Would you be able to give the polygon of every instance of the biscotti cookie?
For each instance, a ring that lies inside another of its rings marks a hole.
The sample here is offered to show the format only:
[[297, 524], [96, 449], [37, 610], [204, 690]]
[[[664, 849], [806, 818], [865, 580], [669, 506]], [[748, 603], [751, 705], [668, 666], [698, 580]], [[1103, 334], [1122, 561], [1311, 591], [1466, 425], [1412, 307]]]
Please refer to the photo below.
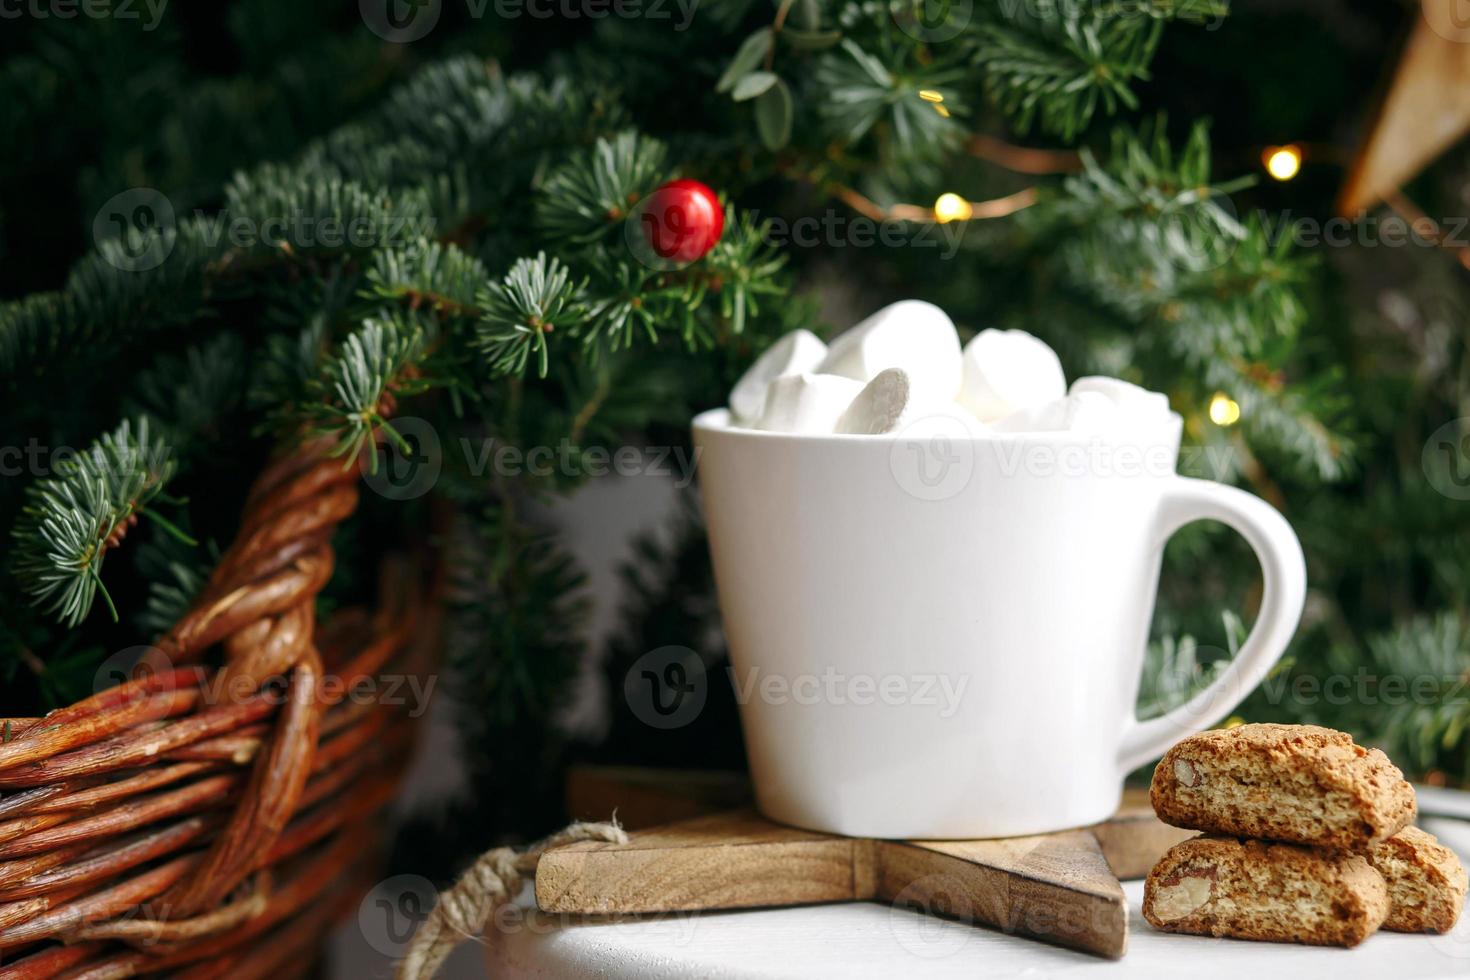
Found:
[[1448, 932], [1455, 926], [1464, 904], [1467, 887], [1466, 872], [1455, 854], [1431, 835], [1411, 825], [1385, 841], [1375, 843], [1365, 854], [1387, 883], [1391, 909], [1383, 928], [1404, 932]]
[[1165, 855], [1146, 879], [1143, 906], [1144, 918], [1163, 931], [1254, 940], [1352, 947], [1377, 930], [1390, 912], [1386, 882], [1362, 855], [1295, 845], [1206, 835], [1178, 844]]
[[1412, 821], [1416, 807], [1412, 786], [1380, 750], [1358, 747], [1347, 734], [1320, 727], [1252, 723], [1231, 729], [1200, 733], [1178, 743], [1162, 758], [1153, 775], [1150, 800], [1159, 818], [1169, 824], [1214, 833], [1358, 850], [1395, 835]]

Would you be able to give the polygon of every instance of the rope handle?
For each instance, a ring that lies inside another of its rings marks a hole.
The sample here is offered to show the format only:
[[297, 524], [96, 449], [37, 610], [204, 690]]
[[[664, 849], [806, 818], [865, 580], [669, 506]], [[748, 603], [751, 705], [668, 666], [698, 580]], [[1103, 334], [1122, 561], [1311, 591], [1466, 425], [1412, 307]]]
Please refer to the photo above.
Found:
[[534, 874], [541, 855], [548, 850], [577, 841], [596, 840], [620, 844], [628, 842], [627, 834], [615, 821], [594, 823], [577, 822], [523, 850], [507, 847], [496, 848], [480, 856], [452, 887], [441, 893], [435, 906], [411, 940], [406, 954], [397, 968], [397, 980], [431, 980], [448, 954], [463, 941], [480, 935], [496, 910], [513, 900], [519, 893], [525, 877]]

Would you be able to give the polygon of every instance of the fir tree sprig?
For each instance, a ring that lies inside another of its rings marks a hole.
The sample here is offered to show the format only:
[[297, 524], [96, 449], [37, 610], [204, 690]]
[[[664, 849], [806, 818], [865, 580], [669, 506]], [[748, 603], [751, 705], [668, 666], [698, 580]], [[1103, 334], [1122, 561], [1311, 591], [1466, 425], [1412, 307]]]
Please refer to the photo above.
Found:
[[668, 178], [666, 165], [667, 149], [663, 142], [625, 130], [608, 139], [599, 139], [590, 150], [575, 153], [548, 177], [537, 199], [535, 212], [538, 225], [550, 239], [586, 244], [596, 241], [612, 229], [617, 229], [639, 201]]
[[538, 360], [538, 376], [546, 377], [549, 366], [548, 334], [560, 330], [574, 337], [585, 316], [583, 289], [585, 281], [574, 280], [570, 270], [557, 258], [539, 252], [535, 257], [518, 259], [503, 279], [481, 293], [478, 304], [484, 311], [476, 329], [476, 345], [495, 374], [522, 375], [534, 354]]
[[1224, 16], [1229, 6], [1224, 0], [1135, 3], [1091, 3], [999, 4], [991, 11], [992, 19], [979, 27], [974, 56], [975, 64], [982, 69], [990, 99], [1010, 117], [1021, 133], [1035, 125], [1069, 141], [1082, 131], [1100, 110], [1108, 114], [1139, 105], [1132, 87], [1150, 77], [1148, 68], [1157, 49], [1164, 22], [1175, 19], [1198, 23]]
[[368, 287], [364, 295], [382, 300], [405, 302], [411, 309], [426, 308], [443, 315], [476, 317], [479, 313], [474, 304], [489, 276], [482, 262], [453, 244], [419, 238], [400, 248], [386, 249], [376, 253], [367, 275]]
[[171, 449], [144, 418], [124, 421], [114, 432], [104, 434], [84, 452], [56, 463], [54, 472], [37, 480], [27, 491], [26, 503], [12, 533], [16, 551], [13, 571], [30, 600], [71, 627], [80, 623], [89, 614], [95, 595], [100, 591], [115, 621], [118, 616], [100, 576], [105, 558], [141, 516], [147, 515], [167, 531], [192, 544], [192, 540], [150, 507], [174, 473], [176, 465]]
[[787, 294], [780, 275], [788, 258], [769, 242], [769, 225], [746, 213], [738, 213], [732, 208], [727, 208], [725, 233], [704, 261], [710, 281], [719, 298], [721, 315], [734, 335], [746, 331], [747, 322], [761, 316], [764, 301]]
[[[315, 433], [332, 435], [337, 439], [332, 454], [345, 457], [349, 466], [357, 459], [363, 448], [379, 430], [406, 450], [407, 446], [388, 420], [398, 399], [426, 390], [430, 384], [423, 374], [423, 361], [430, 341], [423, 318], [409, 311], [386, 310], [365, 320], [342, 344], [340, 350], [327, 360], [312, 387], [321, 397], [306, 404], [306, 415]], [[376, 454], [371, 454], [372, 465], [376, 466]]]
[[[964, 112], [957, 85], [964, 77], [960, 69], [945, 62], [909, 62], [899, 46], [887, 46], [888, 58], [879, 58], [848, 37], [838, 48], [820, 57], [813, 78], [823, 97], [818, 107], [831, 132], [846, 143], [857, 143], [882, 123], [884, 156], [896, 163], [930, 161], [959, 142], [964, 132], [954, 114]], [[921, 91], [943, 103], [945, 112], [935, 112], [934, 103], [918, 96]]]

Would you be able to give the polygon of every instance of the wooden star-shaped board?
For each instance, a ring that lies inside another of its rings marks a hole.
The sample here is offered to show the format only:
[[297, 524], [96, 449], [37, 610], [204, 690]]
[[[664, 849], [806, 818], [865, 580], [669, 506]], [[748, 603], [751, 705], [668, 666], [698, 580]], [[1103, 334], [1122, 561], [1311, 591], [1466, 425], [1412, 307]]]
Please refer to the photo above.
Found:
[[598, 915], [751, 908], [848, 901], [879, 901], [986, 926], [1110, 958], [1122, 957], [1127, 944], [1128, 912], [1119, 878], [1142, 876], [1165, 849], [1190, 833], [1167, 828], [1134, 806], [1096, 827], [1031, 837], [966, 841], [893, 841], [841, 837], [782, 826], [766, 820], [749, 808], [719, 812], [634, 832], [627, 843], [581, 842], [547, 851], [540, 859], [535, 882], [536, 903], [545, 912]]

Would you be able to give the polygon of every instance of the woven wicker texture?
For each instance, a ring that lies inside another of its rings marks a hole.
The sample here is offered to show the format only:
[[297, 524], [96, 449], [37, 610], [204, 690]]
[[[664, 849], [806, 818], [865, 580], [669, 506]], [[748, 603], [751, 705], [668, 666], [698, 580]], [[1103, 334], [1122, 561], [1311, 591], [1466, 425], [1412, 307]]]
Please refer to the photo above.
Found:
[[[358, 470], [314, 442], [271, 464], [251, 489], [236, 539], [189, 611], [156, 645], [132, 680], [38, 719], [11, 719], [0, 752], [0, 978], [117, 978], [163, 972], [182, 977], [288, 977], [306, 972], [329, 924], [369, 886], [379, 834], [372, 816], [392, 795], [408, 749], [409, 719], [396, 698], [376, 697], [397, 679], [421, 671], [432, 646], [432, 617], [423, 617], [416, 570], [390, 562], [380, 591], [385, 605], [375, 612], [344, 610], [317, 624], [314, 600], [333, 572], [332, 533], [356, 509]], [[215, 668], [202, 663], [216, 646], [223, 652]]]

